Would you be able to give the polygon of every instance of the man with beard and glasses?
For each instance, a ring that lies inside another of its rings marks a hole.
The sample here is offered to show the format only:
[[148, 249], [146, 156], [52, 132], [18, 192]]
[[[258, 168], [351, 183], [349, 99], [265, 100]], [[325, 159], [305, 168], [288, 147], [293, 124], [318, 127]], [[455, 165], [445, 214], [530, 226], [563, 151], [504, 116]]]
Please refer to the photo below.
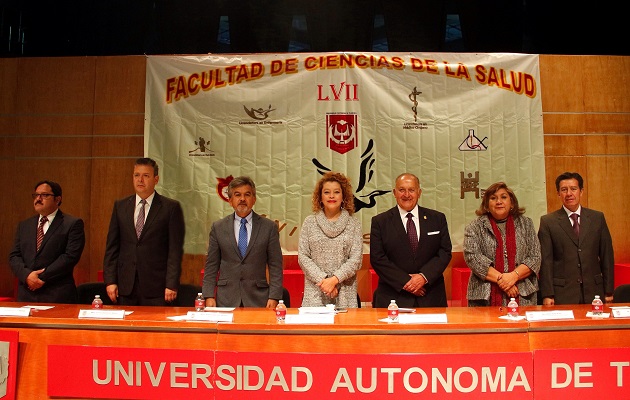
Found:
[[213, 223], [209, 236], [209, 244], [203, 279], [203, 293], [207, 307], [264, 307], [274, 309], [283, 295], [283, 261], [279, 238], [278, 228], [274, 222], [255, 213], [252, 209], [256, 201], [256, 188], [252, 179], [245, 176], [234, 178], [228, 185], [228, 199], [235, 212], [222, 219]]

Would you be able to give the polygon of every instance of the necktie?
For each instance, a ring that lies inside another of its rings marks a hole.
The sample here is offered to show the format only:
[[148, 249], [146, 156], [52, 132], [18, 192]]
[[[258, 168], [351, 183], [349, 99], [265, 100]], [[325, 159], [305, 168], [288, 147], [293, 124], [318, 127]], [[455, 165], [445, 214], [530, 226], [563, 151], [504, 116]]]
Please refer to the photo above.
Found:
[[48, 220], [46, 216], [45, 216], [40, 219], [40, 222], [37, 231], [37, 250], [38, 252], [40, 248], [43, 240], [44, 234], [43, 228], [45, 224]]
[[407, 221], [407, 233], [410, 245], [411, 245], [412, 253], [413, 251], [414, 255], [418, 247], [418, 238], [415, 225], [413, 221], [413, 216], [410, 212], [407, 215], [408, 220]]
[[577, 237], [579, 237], [580, 226], [579, 223], [579, 214], [575, 213], [574, 213], [570, 215], [570, 217], [573, 221], [573, 230]]
[[140, 202], [140, 209], [137, 218], [135, 226], [136, 231], [138, 239], [139, 239], [143, 229], [145, 221], [145, 206], [146, 202], [143, 198]]
[[238, 242], [238, 246], [241, 256], [244, 257], [247, 249], [247, 227], [246, 229], [247, 220], [244, 218], [241, 219], [241, 224], [239, 232]]

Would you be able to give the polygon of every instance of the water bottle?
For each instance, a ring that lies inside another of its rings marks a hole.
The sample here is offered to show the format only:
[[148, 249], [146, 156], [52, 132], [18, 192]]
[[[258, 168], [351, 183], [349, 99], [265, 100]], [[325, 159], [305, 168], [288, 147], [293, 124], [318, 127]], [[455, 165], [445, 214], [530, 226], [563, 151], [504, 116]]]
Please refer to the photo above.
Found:
[[204, 311], [205, 309], [205, 300], [201, 293], [198, 293], [197, 297], [195, 299], [195, 310], [199, 312], [200, 311]]
[[279, 300], [279, 302], [275, 310], [276, 314], [276, 318], [278, 322], [284, 322], [285, 320], [286, 315], [287, 311], [286, 305], [285, 305], [283, 300]]
[[100, 295], [95, 295], [95, 297], [92, 303], [92, 308], [95, 309], [102, 309], [103, 307], [103, 302], [100, 297]]
[[507, 307], [508, 309], [508, 315], [511, 317], [518, 317], [519, 315], [519, 306], [515, 298], [510, 298], [510, 300]]
[[592, 309], [591, 311], [593, 316], [602, 316], [603, 312], [603, 303], [599, 295], [595, 295], [594, 299], [592, 302]]
[[391, 300], [391, 301], [388, 307], [388, 317], [391, 322], [398, 322], [399, 310], [395, 300]]

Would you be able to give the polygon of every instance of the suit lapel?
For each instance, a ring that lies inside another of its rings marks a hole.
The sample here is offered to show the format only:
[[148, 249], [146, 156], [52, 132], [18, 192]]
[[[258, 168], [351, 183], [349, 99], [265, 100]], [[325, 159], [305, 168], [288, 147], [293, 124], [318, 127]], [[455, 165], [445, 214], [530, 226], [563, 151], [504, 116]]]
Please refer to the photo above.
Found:
[[123, 220], [124, 220], [125, 229], [128, 229], [133, 236], [137, 236], [135, 228], [135, 221], [134, 214], [136, 205], [135, 201], [136, 197], [133, 195], [127, 199], [123, 204], [123, 208], [121, 211], [124, 216]]
[[222, 230], [222, 234], [229, 238], [229, 240], [235, 253], [240, 257], [240, 252], [238, 248], [238, 243], [236, 238], [235, 225], [234, 227], [235, 216], [234, 212], [228, 217], [227, 221]]
[[580, 219], [580, 232], [579, 237], [581, 241], [584, 241], [587, 235], [591, 234], [591, 228], [593, 225], [593, 215], [586, 209], [582, 206], [580, 216], [579, 221]]
[[[245, 255], [246, 257], [252, 247], [252, 244], [255, 243], [259, 235], [261, 226], [260, 221], [260, 216], [253, 211], [252, 212], [252, 230], [250, 238]], [[237, 245], [237, 249], [238, 251], [238, 247]]]

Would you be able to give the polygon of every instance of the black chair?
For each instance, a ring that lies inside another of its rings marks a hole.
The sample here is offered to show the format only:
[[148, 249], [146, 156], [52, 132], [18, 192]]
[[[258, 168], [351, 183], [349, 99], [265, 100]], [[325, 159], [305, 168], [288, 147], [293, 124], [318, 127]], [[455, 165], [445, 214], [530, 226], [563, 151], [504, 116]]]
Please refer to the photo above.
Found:
[[283, 292], [282, 299], [287, 308], [290, 308], [290, 294], [288, 290], [284, 286], [283, 288]]
[[173, 303], [173, 306], [187, 307], [194, 308], [195, 303], [195, 299], [198, 294], [202, 292], [201, 286], [190, 284], [180, 284], [176, 299]]
[[78, 304], [91, 304], [94, 299], [95, 295], [99, 295], [104, 305], [113, 305], [107, 294], [105, 282], [87, 282], [89, 283], [84, 283], [77, 286]]
[[613, 303], [630, 303], [630, 284], [622, 284], [614, 289], [613, 296]]

